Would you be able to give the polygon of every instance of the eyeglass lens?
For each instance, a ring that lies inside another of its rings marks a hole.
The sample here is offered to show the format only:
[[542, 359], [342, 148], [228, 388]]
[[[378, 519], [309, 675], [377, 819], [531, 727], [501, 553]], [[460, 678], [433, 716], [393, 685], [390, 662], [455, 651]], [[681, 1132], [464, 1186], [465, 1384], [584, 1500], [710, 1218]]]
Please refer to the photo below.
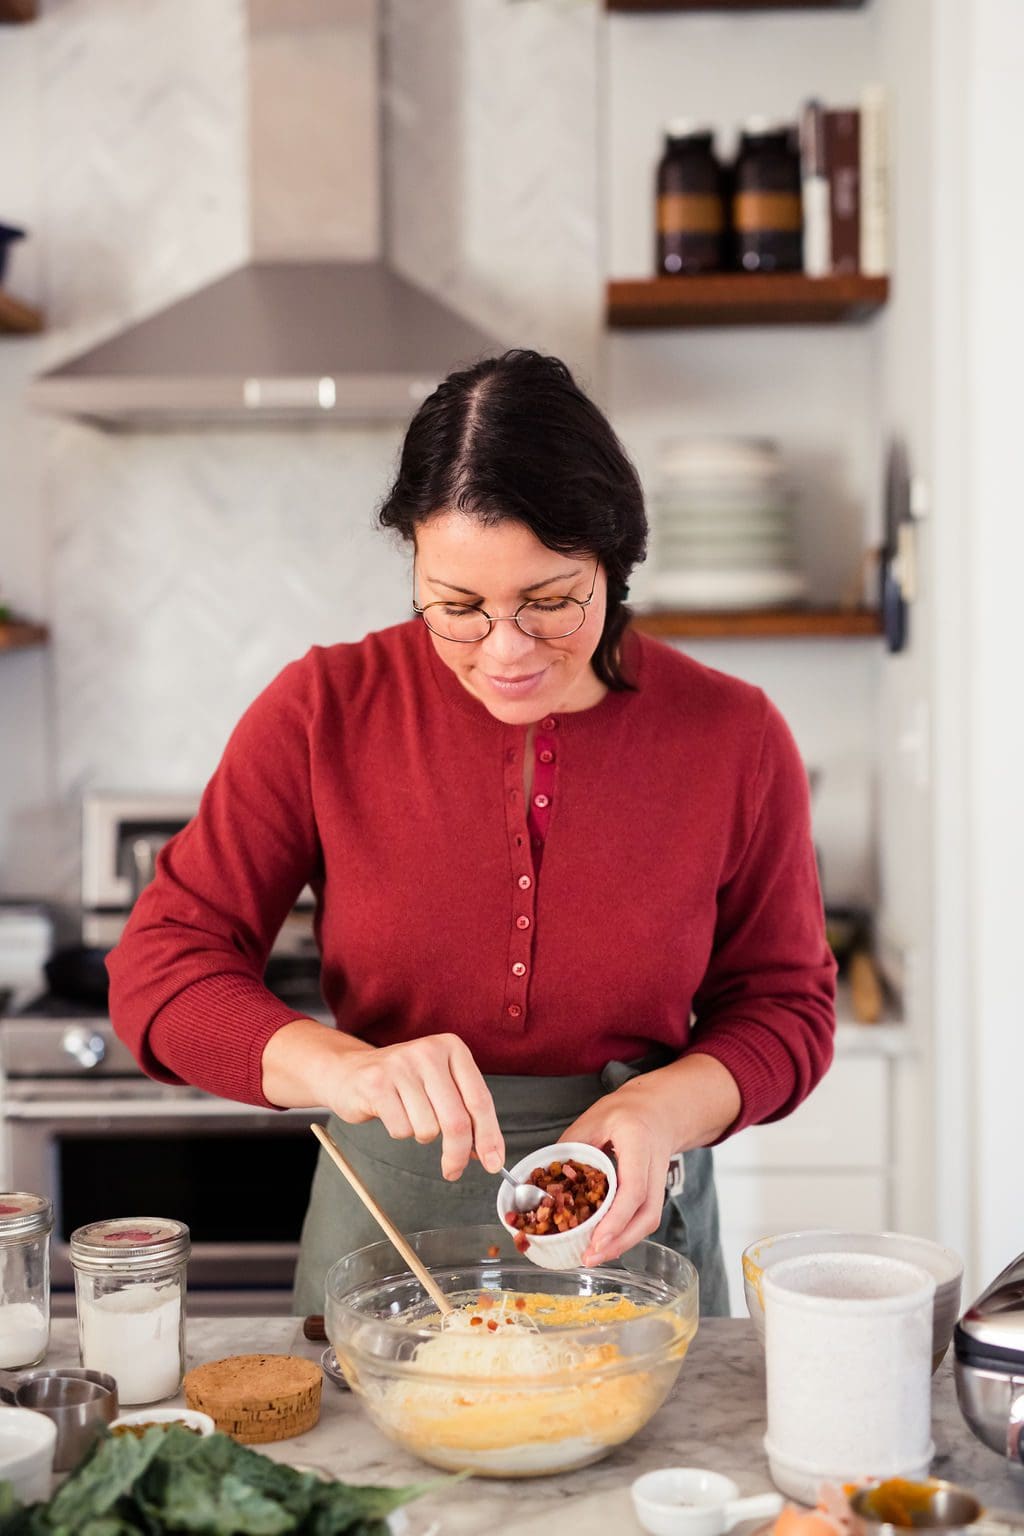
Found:
[[[515, 621], [522, 630], [533, 638], [547, 639], [564, 638], [582, 626], [586, 611], [584, 605], [574, 598], [561, 598], [555, 603], [526, 603], [515, 616]], [[431, 630], [444, 638], [466, 642], [478, 641], [486, 637], [491, 627], [491, 619], [480, 609], [469, 605], [438, 603], [428, 605], [422, 610], [423, 618]]]

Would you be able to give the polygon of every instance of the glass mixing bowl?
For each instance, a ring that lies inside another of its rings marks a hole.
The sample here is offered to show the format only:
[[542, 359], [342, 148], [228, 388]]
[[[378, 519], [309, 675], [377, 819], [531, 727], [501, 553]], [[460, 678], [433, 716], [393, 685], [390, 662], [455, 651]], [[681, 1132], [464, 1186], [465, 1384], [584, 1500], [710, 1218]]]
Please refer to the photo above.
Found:
[[[646, 1240], [606, 1267], [540, 1271], [521, 1255], [501, 1247], [506, 1234], [493, 1225], [408, 1233], [406, 1238], [455, 1307], [468, 1307], [483, 1320], [468, 1339], [469, 1323], [457, 1339], [440, 1327], [436, 1308], [387, 1241], [373, 1244], [335, 1262], [326, 1279], [325, 1329], [347, 1380], [382, 1433], [416, 1456], [440, 1468], [501, 1477], [530, 1476], [576, 1469], [597, 1460], [634, 1435], [657, 1411], [673, 1386], [698, 1325], [698, 1277], [692, 1262], [669, 1248]], [[539, 1328], [501, 1328], [505, 1310], [515, 1315], [515, 1300], [502, 1302], [500, 1294], [530, 1298], [524, 1307]], [[545, 1304], [554, 1318], [544, 1320]]]

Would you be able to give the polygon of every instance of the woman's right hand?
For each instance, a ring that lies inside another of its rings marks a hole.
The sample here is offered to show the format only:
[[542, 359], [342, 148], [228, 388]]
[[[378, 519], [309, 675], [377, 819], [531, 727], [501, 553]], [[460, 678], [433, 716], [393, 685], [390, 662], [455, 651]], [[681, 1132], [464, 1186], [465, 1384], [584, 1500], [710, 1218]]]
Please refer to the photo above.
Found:
[[361, 1124], [377, 1118], [392, 1137], [426, 1144], [442, 1137], [441, 1170], [447, 1180], [459, 1179], [474, 1152], [488, 1172], [497, 1173], [504, 1159], [504, 1143], [490, 1093], [467, 1045], [454, 1034], [440, 1034], [378, 1048], [311, 1020], [299, 1020], [283, 1026], [268, 1041], [262, 1056], [263, 1091], [269, 1101], [282, 1107], [326, 1107], [348, 1124]]

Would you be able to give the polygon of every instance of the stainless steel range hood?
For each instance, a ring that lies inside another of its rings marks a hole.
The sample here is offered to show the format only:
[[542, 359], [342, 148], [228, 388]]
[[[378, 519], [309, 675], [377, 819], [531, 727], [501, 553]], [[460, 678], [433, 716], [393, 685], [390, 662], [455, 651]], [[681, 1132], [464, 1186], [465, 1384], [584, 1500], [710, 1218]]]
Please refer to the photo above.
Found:
[[40, 409], [114, 428], [166, 428], [283, 422], [355, 423], [405, 420], [450, 369], [501, 348], [499, 342], [390, 268], [382, 254], [379, 119], [379, 42], [375, 0], [249, 0], [250, 187], [253, 261], [44, 374], [30, 386], [29, 401]]
[[499, 348], [494, 340], [380, 263], [287, 262], [248, 264], [36, 380], [30, 388], [30, 401], [43, 409], [114, 427], [223, 425], [292, 420], [346, 423], [406, 420], [449, 368]]

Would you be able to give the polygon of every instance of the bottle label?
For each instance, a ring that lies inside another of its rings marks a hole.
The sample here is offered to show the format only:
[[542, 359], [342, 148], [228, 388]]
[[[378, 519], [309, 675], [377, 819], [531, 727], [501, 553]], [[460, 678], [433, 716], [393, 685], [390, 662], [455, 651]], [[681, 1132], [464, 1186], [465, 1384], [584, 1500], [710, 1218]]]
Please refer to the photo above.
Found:
[[736, 194], [733, 201], [733, 215], [735, 227], [743, 233], [774, 232], [800, 232], [802, 219], [801, 200], [799, 194], [744, 191]]
[[660, 234], [720, 234], [724, 225], [722, 200], [709, 194], [664, 193], [657, 198], [657, 227]]

